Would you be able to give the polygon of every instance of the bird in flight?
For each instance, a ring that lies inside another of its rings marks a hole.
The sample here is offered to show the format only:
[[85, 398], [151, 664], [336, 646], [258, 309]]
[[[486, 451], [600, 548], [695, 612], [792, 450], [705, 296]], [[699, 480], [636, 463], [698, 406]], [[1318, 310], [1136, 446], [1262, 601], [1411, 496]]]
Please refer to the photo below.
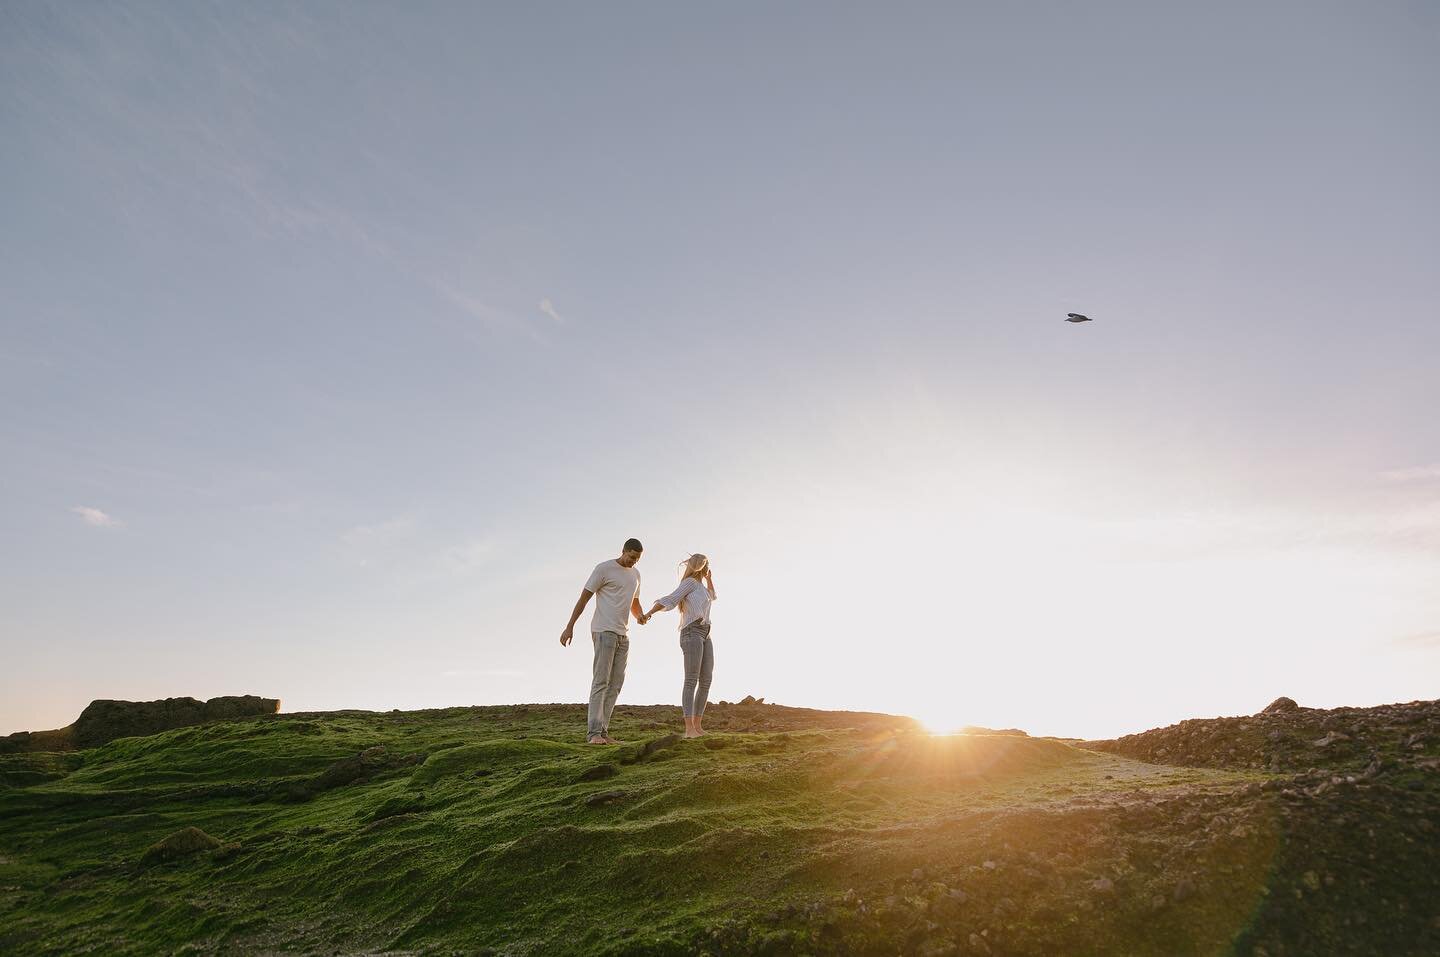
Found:
[[1076, 323], [1092, 321], [1089, 317], [1082, 314], [1072, 313], [1067, 313], [1068, 317], [1065, 321], [1073, 323]]

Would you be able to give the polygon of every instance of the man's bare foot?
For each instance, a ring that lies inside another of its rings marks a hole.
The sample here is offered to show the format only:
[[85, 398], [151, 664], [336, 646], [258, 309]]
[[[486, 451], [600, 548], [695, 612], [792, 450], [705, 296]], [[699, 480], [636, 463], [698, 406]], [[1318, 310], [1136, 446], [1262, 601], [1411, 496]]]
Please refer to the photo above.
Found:
[[587, 740], [587, 744], [592, 745], [602, 745], [612, 743], [608, 739], [601, 735], [591, 735]]
[[603, 743], [613, 745], [617, 745], [622, 743], [620, 740], [612, 738], [608, 734], [603, 736]]

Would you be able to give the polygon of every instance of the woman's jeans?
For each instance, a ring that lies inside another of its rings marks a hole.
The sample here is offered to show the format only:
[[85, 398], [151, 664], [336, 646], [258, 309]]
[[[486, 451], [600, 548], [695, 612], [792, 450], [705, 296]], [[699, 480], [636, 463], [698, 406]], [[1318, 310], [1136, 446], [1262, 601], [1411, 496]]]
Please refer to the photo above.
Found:
[[685, 627], [680, 633], [680, 644], [683, 656], [685, 677], [682, 693], [682, 710], [686, 718], [702, 716], [707, 702], [713, 671], [714, 659], [712, 642], [709, 636], [711, 627], [709, 621], [697, 621]]

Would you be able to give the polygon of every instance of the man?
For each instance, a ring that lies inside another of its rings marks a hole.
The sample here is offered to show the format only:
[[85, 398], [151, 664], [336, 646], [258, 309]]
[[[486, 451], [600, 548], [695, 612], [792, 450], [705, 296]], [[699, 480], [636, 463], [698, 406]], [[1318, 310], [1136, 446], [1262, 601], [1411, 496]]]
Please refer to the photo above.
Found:
[[643, 551], [641, 543], [632, 537], [624, 543], [621, 557], [597, 564], [584, 586], [567, 625], [560, 636], [561, 646], [567, 646], [572, 642], [574, 625], [592, 596], [597, 597], [591, 628], [594, 651], [591, 691], [588, 710], [588, 744], [615, 744], [620, 743], [609, 736], [609, 722], [623, 683], [628, 653], [627, 625], [631, 613], [642, 626], [649, 620], [638, 602], [640, 575], [635, 566]]

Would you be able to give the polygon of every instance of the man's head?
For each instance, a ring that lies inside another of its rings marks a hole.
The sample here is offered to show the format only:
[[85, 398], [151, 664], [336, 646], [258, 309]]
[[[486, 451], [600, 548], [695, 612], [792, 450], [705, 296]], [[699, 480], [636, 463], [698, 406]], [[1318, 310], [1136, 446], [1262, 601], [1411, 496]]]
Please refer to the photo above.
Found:
[[644, 548], [638, 539], [630, 538], [624, 544], [621, 555], [617, 560], [622, 567], [633, 567], [639, 560]]

